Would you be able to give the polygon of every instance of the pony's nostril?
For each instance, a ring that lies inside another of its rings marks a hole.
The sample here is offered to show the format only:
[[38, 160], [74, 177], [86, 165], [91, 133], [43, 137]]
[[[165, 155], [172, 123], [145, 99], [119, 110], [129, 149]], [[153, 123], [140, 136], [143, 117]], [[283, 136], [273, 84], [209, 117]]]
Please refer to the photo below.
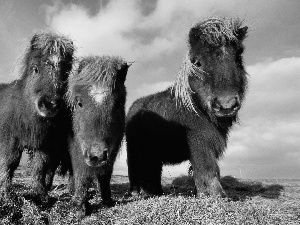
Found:
[[108, 157], [107, 156], [107, 151], [104, 151], [102, 155], [98, 155], [98, 156], [96, 155], [90, 156], [89, 159], [92, 163], [96, 163], [100, 161], [106, 161]]
[[90, 161], [93, 162], [97, 162], [98, 161], [98, 157], [96, 156], [92, 156], [91, 158], [90, 156]]
[[236, 111], [241, 107], [240, 101], [238, 96], [234, 98], [231, 102], [231, 104], [230, 109]]
[[191, 58], [190, 60], [192, 64], [196, 65], [197, 67], [201, 67], [201, 65], [200, 61], [195, 58]]
[[235, 103], [232, 108], [236, 110], [240, 108], [241, 106], [241, 102], [239, 96], [236, 96], [235, 99]]
[[38, 105], [39, 109], [44, 110], [48, 110], [52, 108], [52, 104], [51, 101], [50, 101], [45, 98], [43, 98], [38, 101]]
[[36, 107], [38, 114], [44, 117], [53, 117], [57, 113], [60, 106], [59, 102], [56, 98], [55, 100], [49, 98], [45, 96], [44, 96], [40, 98], [39, 98], [35, 104], [36, 104]]
[[197, 59], [195, 63], [194, 63], [197, 67], [201, 67], [201, 64]]
[[56, 108], [58, 106], [58, 102], [56, 100], [52, 100], [51, 102], [52, 106], [52, 108]]
[[231, 109], [236, 110], [240, 108], [240, 104], [239, 104], [236, 102], [231, 108]]
[[107, 151], [104, 151], [103, 154], [103, 161], [106, 161], [107, 159]]
[[212, 109], [216, 110], [214, 111], [219, 111], [221, 108], [221, 104], [218, 100], [217, 98], [214, 98], [212, 101], [211, 105]]

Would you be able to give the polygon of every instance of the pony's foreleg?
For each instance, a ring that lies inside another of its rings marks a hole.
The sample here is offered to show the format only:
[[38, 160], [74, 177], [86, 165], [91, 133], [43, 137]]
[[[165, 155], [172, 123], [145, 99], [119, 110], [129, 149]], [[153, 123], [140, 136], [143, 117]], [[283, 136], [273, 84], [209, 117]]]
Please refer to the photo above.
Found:
[[33, 182], [33, 195], [39, 198], [39, 200], [43, 203], [47, 203], [48, 201], [48, 196], [47, 191], [51, 188], [55, 171], [58, 165], [58, 161], [55, 157], [48, 153], [47, 154], [47, 150], [41, 151], [43, 150], [36, 150], [34, 153], [33, 164], [34, 162], [32, 174]]
[[37, 152], [34, 152], [33, 163], [32, 180], [33, 178], [33, 195], [41, 199], [43, 203], [48, 201], [47, 196], [47, 191], [45, 181], [47, 170], [48, 170], [46, 161], [49, 160], [47, 155], [44, 153], [39, 151], [35, 151]]
[[217, 196], [219, 195], [224, 197], [225, 193], [220, 183], [220, 175], [219, 168], [216, 157], [213, 155], [213, 151], [207, 147], [203, 145], [201, 149], [197, 148], [197, 145], [193, 150], [193, 146], [191, 146], [190, 161], [192, 165], [193, 171], [193, 175], [196, 187], [197, 197], [202, 193], [212, 196]]
[[55, 173], [56, 169], [54, 168], [50, 169], [46, 174], [45, 181], [46, 190], [49, 191], [50, 191], [52, 186]]
[[68, 189], [69, 193], [73, 195], [75, 191], [75, 184], [73, 172], [71, 171], [69, 175], [68, 182]]
[[87, 213], [88, 201], [88, 189], [90, 185], [90, 178], [86, 176], [88, 175], [83, 173], [80, 168], [76, 168], [74, 172], [74, 194], [72, 198], [72, 201], [75, 208], [77, 217], [80, 218], [84, 217]]
[[8, 199], [10, 196], [12, 179], [15, 171], [19, 165], [22, 154], [22, 150], [21, 149], [16, 147], [12, 148], [7, 148], [4, 144], [0, 144], [1, 157], [0, 158], [0, 187], [1, 191], [4, 195], [4, 198]]
[[110, 206], [114, 205], [113, 204], [113, 201], [111, 195], [111, 190], [110, 186], [112, 171], [111, 169], [106, 170], [105, 168], [101, 168], [98, 174], [97, 173], [98, 183], [99, 181], [101, 194], [103, 204]]

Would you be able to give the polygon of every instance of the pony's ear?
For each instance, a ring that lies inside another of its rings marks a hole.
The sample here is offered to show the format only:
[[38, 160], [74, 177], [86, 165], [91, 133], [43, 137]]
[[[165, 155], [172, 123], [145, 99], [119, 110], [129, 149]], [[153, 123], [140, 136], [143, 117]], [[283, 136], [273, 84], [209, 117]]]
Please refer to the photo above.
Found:
[[120, 83], [125, 83], [126, 78], [128, 70], [128, 68], [134, 63], [132, 62], [133, 63], [128, 62], [124, 62], [126, 63], [123, 63], [118, 71], [117, 76], [118, 81], [122, 82]]
[[38, 43], [39, 35], [38, 34], [34, 34], [30, 41], [30, 49], [33, 50], [37, 49], [36, 46], [37, 41]]
[[241, 41], [245, 39], [247, 35], [248, 27], [246, 26], [242, 27], [241, 27], [237, 29], [236, 35], [237, 39]]

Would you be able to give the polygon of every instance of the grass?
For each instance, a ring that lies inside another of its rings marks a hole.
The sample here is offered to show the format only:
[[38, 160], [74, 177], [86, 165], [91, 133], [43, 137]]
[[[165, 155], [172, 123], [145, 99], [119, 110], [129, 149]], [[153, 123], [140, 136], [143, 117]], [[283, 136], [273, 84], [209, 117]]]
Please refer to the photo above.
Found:
[[101, 198], [95, 187], [91, 187], [89, 191], [92, 197], [90, 201], [90, 213], [82, 221], [78, 220], [71, 206], [71, 197], [66, 189], [67, 179], [57, 176], [54, 182], [53, 189], [50, 193], [52, 200], [51, 204], [46, 207], [42, 207], [27, 196], [30, 191], [30, 180], [28, 171], [20, 170], [16, 173], [14, 181], [15, 194], [9, 202], [0, 201], [0, 224], [53, 224], [57, 225], [68, 224], [300, 224], [300, 180], [240, 180], [229, 176], [221, 178], [222, 184], [228, 196], [227, 198], [211, 198], [203, 195], [199, 198], [193, 198], [194, 183], [191, 178], [187, 176], [177, 178], [173, 180], [167, 179], [163, 180], [165, 196], [146, 199], [140, 199], [137, 197], [123, 198], [124, 193], [127, 191], [129, 186], [127, 177], [121, 176], [114, 176], [112, 180], [112, 192], [114, 199], [118, 201], [114, 207], [108, 208], [101, 204]]

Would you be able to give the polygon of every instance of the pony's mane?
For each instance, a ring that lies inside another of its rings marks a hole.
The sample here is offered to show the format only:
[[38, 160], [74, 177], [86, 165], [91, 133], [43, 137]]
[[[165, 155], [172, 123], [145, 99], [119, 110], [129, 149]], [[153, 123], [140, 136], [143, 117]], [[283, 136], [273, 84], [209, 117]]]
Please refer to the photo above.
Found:
[[67, 37], [63, 35], [48, 31], [50, 32], [43, 32], [34, 34], [32, 38], [31, 39], [29, 46], [26, 48], [23, 60], [22, 61], [22, 65], [21, 69], [22, 73], [22, 77], [26, 76], [26, 72], [29, 62], [31, 55], [34, 51], [39, 50], [41, 59], [48, 56], [59, 53], [62, 57], [63, 58], [67, 56], [68, 55], [72, 57], [75, 50], [75, 48], [72, 41]]
[[[238, 41], [237, 36], [237, 29], [242, 26], [243, 20], [237, 19], [220, 18], [214, 17], [201, 22], [196, 23], [191, 29], [194, 29], [198, 31], [197, 36], [201, 41], [202, 44], [209, 48], [214, 48], [224, 46], [230, 43]], [[177, 107], [182, 105], [187, 108], [191, 112], [195, 112], [198, 116], [198, 110], [192, 98], [193, 91], [191, 89], [188, 78], [191, 76], [195, 76], [202, 80], [202, 77], [206, 72], [190, 62], [189, 50], [183, 60], [183, 63], [180, 70], [177, 74], [174, 84], [171, 86], [171, 90], [174, 94]], [[226, 48], [222, 48], [221, 47], [222, 51], [226, 51]]]
[[238, 29], [242, 26], [243, 22], [244, 21], [238, 18], [234, 19], [230, 18], [223, 18], [213, 17], [201, 22], [196, 23], [191, 29], [195, 29], [198, 30], [198, 35], [203, 44], [215, 47], [225, 46], [228, 43], [237, 41], [237, 33]]
[[198, 67], [191, 63], [189, 56], [188, 52], [183, 60], [183, 63], [180, 70], [177, 74], [174, 84], [171, 87], [171, 92], [173, 92], [175, 96], [176, 103], [177, 107], [182, 105], [188, 109], [189, 111], [194, 112], [198, 115], [198, 111], [196, 107], [192, 98], [193, 91], [190, 87], [188, 78], [191, 76], [195, 76], [202, 80], [201, 75], [202, 74], [206, 73]]
[[81, 59], [78, 65], [73, 74], [69, 76], [69, 85], [67, 93], [67, 96], [70, 101], [72, 101], [73, 89], [75, 85], [83, 86], [88, 89], [91, 85], [95, 84], [98, 86], [102, 86], [113, 90], [117, 77], [117, 73], [126, 62], [123, 58], [119, 57], [107, 56], [89, 56]]

